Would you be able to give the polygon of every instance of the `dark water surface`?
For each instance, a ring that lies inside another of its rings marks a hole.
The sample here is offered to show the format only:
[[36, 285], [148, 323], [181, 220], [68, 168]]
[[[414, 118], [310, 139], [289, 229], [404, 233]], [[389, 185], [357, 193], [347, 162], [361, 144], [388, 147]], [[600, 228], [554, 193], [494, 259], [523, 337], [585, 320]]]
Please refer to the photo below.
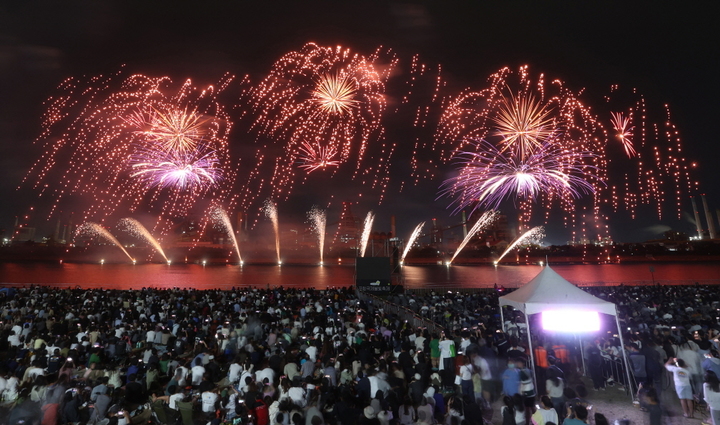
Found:
[[[264, 286], [307, 287], [323, 288], [353, 284], [355, 270], [354, 265], [281, 265], [211, 265], [205, 266], [198, 264], [144, 264], [132, 265], [128, 264], [26, 263], [0, 263], [0, 283], [7, 285], [39, 284], [60, 287], [74, 286], [125, 289], [148, 287], [170, 288], [174, 287], [207, 289], [214, 288], [226, 289], [245, 286]], [[659, 282], [663, 284], [720, 284], [720, 264], [714, 263], [646, 263], [591, 265], [553, 265], [553, 269], [572, 283], [583, 286], [592, 285], [638, 285]], [[407, 288], [465, 288], [492, 287], [495, 283], [509, 288], [519, 286], [531, 280], [542, 268], [537, 265], [463, 266], [424, 265], [402, 267], [401, 279]]]

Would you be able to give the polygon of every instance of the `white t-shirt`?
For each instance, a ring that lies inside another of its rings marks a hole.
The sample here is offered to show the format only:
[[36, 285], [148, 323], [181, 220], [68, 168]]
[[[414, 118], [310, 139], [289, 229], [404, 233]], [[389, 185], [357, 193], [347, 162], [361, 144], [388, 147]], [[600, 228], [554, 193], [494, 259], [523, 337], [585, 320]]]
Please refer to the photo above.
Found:
[[703, 387], [704, 389], [704, 399], [708, 405], [711, 410], [720, 410], [720, 392], [716, 392], [711, 390], [710, 386], [706, 382]]
[[215, 408], [215, 404], [218, 398], [218, 394], [210, 391], [202, 392], [201, 398], [202, 402], [202, 411], [207, 413], [214, 412]]
[[192, 376], [192, 385], [199, 385], [202, 381], [203, 376], [205, 372], [205, 368], [202, 366], [195, 366], [191, 368]]
[[446, 340], [442, 340], [439, 342], [439, 346], [441, 357], [442, 358], [448, 358], [452, 356], [451, 347], [454, 346], [454, 341], [450, 339], [444, 339]]
[[666, 365], [667, 370], [673, 373], [674, 383], [676, 388], [683, 386], [691, 386], [690, 375], [690, 371], [687, 369], [672, 365]]
[[178, 401], [182, 401], [184, 397], [184, 394], [180, 393], [170, 395], [168, 403], [170, 408], [176, 410], [178, 410], [177, 403]]
[[234, 384], [234, 383], [238, 382], [240, 375], [242, 372], [243, 368], [240, 364], [236, 363], [232, 363], [229, 368], [228, 378], [230, 382]]
[[316, 362], [317, 358], [317, 347], [313, 346], [309, 346], [305, 351], [309, 358], [313, 363]]
[[472, 365], [468, 364], [466, 365], [462, 365], [460, 368], [460, 376], [462, 380], [471, 380], [472, 378]]

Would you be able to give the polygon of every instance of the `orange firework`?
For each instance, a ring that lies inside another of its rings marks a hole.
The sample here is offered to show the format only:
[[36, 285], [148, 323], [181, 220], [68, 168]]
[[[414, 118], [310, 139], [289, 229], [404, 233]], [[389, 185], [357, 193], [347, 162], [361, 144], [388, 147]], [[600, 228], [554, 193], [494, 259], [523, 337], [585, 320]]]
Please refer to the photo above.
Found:
[[497, 126], [496, 134], [503, 139], [499, 142], [503, 147], [500, 152], [510, 149], [515, 152], [521, 160], [532, 154], [533, 151], [541, 147], [547, 141], [551, 140], [553, 135], [558, 132], [550, 116], [550, 109], [536, 101], [531, 95], [525, 95], [516, 99], [512, 94], [508, 97], [504, 97], [498, 108], [498, 112], [494, 120]]
[[340, 114], [351, 113], [351, 109], [357, 106], [358, 101], [354, 99], [357, 91], [352, 80], [336, 75], [323, 75], [320, 79], [313, 93], [314, 98], [320, 109], [329, 114]]
[[[250, 172], [251, 180], [242, 190], [240, 201], [246, 208], [259, 198], [258, 186], [263, 185], [271, 191], [266, 195], [276, 199], [283, 199], [290, 195], [295, 184], [307, 178], [307, 173], [328, 166], [334, 167], [332, 177], [347, 163], [349, 178], [374, 187], [384, 187], [386, 180], [385, 162], [392, 154], [391, 148], [384, 148], [383, 120], [386, 110], [385, 84], [395, 63], [392, 55], [379, 49], [373, 54], [366, 56], [342, 47], [324, 47], [309, 42], [299, 50], [287, 53], [275, 62], [268, 75], [248, 92], [248, 101], [251, 106], [252, 131], [256, 132], [259, 140], [267, 140], [272, 150], [265, 146], [257, 150], [255, 168]], [[382, 146], [378, 155], [383, 159], [377, 159], [369, 146], [377, 142]], [[269, 183], [266, 187], [263, 182], [269, 174]], [[298, 177], [298, 169], [305, 172]]]
[[175, 105], [163, 105], [165, 110], [161, 110], [162, 107], [150, 106], [148, 113], [147, 124], [147, 129], [139, 131], [149, 141], [157, 141], [164, 149], [175, 152], [184, 153], [194, 150], [207, 133], [206, 120], [194, 110], [188, 110], [187, 105], [183, 110]]

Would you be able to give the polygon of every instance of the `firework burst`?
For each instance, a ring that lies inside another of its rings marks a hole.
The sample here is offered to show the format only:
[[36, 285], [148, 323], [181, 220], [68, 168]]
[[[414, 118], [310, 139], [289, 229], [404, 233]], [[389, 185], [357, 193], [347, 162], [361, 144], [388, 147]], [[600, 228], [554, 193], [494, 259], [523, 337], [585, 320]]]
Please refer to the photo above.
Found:
[[588, 158], [592, 158], [593, 154], [589, 152], [576, 152], [564, 149], [546, 142], [523, 160], [508, 152], [504, 153], [490, 143], [482, 142], [478, 144], [477, 152], [463, 152], [457, 157], [462, 159], [460, 173], [457, 177], [444, 181], [441, 195], [453, 196], [460, 195], [453, 201], [456, 213], [466, 208], [497, 208], [503, 200], [516, 198], [535, 201], [543, 194], [550, 199], [556, 197], [568, 200], [578, 198], [582, 194], [593, 193], [595, 189], [592, 182], [598, 179], [595, 166], [587, 164]]
[[131, 160], [132, 171], [129, 176], [144, 181], [144, 186], [148, 188], [158, 187], [163, 188], [168, 188], [179, 191], [201, 192], [210, 187], [217, 185], [222, 180], [222, 171], [219, 160], [215, 151], [210, 150], [206, 152], [202, 149], [192, 151], [176, 152], [157, 149], [136, 157]]
[[321, 146], [318, 144], [313, 145], [306, 142], [299, 148], [300, 152], [299, 156], [300, 168], [305, 169], [308, 173], [320, 169], [324, 169], [328, 167], [337, 167], [340, 163], [340, 161], [334, 159], [337, 154], [336, 146]]
[[631, 116], [623, 116], [622, 112], [617, 113], [611, 112], [611, 122], [614, 129], [617, 132], [616, 137], [621, 143], [626, 153], [629, 158], [636, 156], [637, 152], [634, 148], [632, 140], [632, 132], [634, 128], [631, 125]]
[[157, 110], [157, 107], [151, 106], [146, 114], [139, 114], [145, 120], [144, 129], [139, 131], [143, 138], [150, 142], [156, 142], [163, 148], [169, 151], [180, 153], [192, 152], [199, 144], [207, 132], [206, 121], [195, 111], [180, 108], [170, 105], [166, 111]]
[[48, 99], [48, 108], [43, 118], [43, 131], [36, 141], [45, 145], [45, 151], [23, 181], [54, 201], [49, 212], [51, 216], [61, 209], [72, 209], [79, 201], [89, 206], [81, 213], [84, 220], [103, 220], [116, 213], [148, 212], [156, 215], [160, 233], [168, 231], [171, 218], [186, 216], [202, 198], [222, 199], [230, 195], [221, 182], [234, 180], [234, 172], [229, 160], [228, 143], [231, 122], [218, 98], [234, 78], [225, 76], [216, 87], [196, 88], [189, 79], [175, 89], [168, 77], [155, 78], [137, 74], [125, 77], [121, 71], [113, 75], [94, 77], [85, 80], [70, 78], [60, 85], [58, 95]]
[[[447, 162], [456, 157], [464, 166], [457, 177], [443, 183], [440, 194], [456, 197], [452, 205], [456, 213], [464, 207], [498, 207], [503, 200], [511, 199], [520, 216], [521, 229], [534, 219], [539, 209], [544, 221], [549, 221], [551, 212], [559, 205], [565, 226], [573, 228], [579, 225], [577, 211], [581, 195], [589, 195], [584, 203], [599, 219], [604, 217], [598, 208], [605, 183], [607, 167], [604, 128], [591, 111], [580, 99], [580, 94], [572, 91], [560, 80], [547, 81], [543, 73], [532, 79], [528, 66], [523, 66], [516, 73], [505, 67], [489, 77], [487, 88], [480, 90], [467, 90], [446, 102], [435, 136], [440, 159]], [[601, 229], [602, 236], [607, 236], [607, 229]]]
[[336, 75], [323, 75], [320, 79], [313, 93], [315, 101], [321, 110], [325, 113], [342, 115], [347, 113], [351, 113], [353, 108], [357, 107], [359, 102], [354, 99], [357, 90], [353, 81], [345, 76], [343, 77]]
[[[258, 199], [265, 188], [270, 191], [269, 196], [275, 199], [287, 199], [297, 182], [307, 180], [307, 174], [298, 175], [298, 169], [309, 173], [322, 168], [333, 167], [333, 173], [327, 177], [334, 177], [342, 167], [348, 169], [343, 175], [364, 185], [384, 189], [388, 180], [387, 164], [394, 151], [394, 145], [385, 145], [382, 120], [386, 112], [385, 84], [396, 63], [392, 55], [381, 49], [368, 56], [356, 53], [344, 47], [323, 47], [309, 42], [298, 51], [289, 52], [276, 61], [268, 75], [247, 93], [247, 102], [250, 106], [249, 116], [251, 120], [250, 131], [256, 134], [263, 147], [257, 149], [255, 168], [250, 171], [249, 184], [244, 187], [239, 199], [241, 204], [248, 207]], [[379, 143], [378, 149], [370, 149], [374, 143]]]
[[498, 114], [494, 119], [496, 126], [496, 134], [502, 138], [499, 143], [502, 147], [501, 152], [511, 150], [515, 156], [524, 161], [535, 150], [552, 139], [553, 135], [559, 132], [553, 124], [553, 120], [549, 118], [550, 110], [538, 102], [530, 95], [525, 95], [518, 99], [511, 95], [503, 98], [498, 109]]

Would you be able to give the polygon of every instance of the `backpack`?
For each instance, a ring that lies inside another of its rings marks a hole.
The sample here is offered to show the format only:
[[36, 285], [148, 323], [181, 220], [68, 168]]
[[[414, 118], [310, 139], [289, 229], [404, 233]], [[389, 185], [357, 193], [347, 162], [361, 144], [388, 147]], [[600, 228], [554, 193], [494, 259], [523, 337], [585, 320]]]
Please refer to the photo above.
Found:
[[269, 425], [269, 414], [268, 407], [263, 401], [258, 399], [256, 402], [257, 404], [254, 410], [255, 410], [256, 421], [256, 425]]

